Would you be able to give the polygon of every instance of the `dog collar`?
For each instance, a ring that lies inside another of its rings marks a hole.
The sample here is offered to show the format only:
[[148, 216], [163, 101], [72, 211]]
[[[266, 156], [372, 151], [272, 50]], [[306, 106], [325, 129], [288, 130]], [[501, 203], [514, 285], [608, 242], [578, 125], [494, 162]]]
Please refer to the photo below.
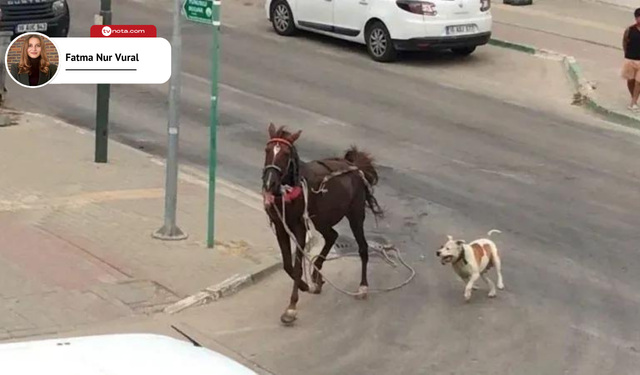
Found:
[[460, 255], [453, 263], [454, 264], [455, 264], [462, 260], [463, 261], [465, 265], [469, 263], [466, 260], [464, 252], [464, 248]]

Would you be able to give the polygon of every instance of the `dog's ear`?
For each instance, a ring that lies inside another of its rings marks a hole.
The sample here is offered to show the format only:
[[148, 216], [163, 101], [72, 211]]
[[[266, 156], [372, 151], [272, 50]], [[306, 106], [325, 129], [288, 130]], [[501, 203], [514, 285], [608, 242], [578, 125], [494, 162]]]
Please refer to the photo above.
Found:
[[456, 244], [459, 246], [461, 246], [466, 243], [465, 242], [464, 240], [458, 240], [457, 242], [456, 240]]
[[453, 239], [451, 235], [449, 235], [447, 236], [449, 241], [452, 241]]

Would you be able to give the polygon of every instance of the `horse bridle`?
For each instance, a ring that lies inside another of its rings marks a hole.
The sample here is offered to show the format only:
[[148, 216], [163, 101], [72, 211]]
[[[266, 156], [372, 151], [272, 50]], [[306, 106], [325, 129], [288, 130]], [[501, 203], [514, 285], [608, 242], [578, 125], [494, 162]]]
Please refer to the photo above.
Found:
[[271, 164], [264, 166], [263, 171], [263, 181], [267, 172], [272, 169], [279, 173], [282, 179], [289, 171], [293, 166], [293, 183], [297, 183], [297, 173], [296, 169], [295, 160], [297, 160], [297, 151], [295, 147], [289, 140], [282, 138], [271, 138], [267, 143], [267, 145], [274, 143], [279, 144], [283, 144], [287, 146], [291, 149], [292, 154], [290, 157], [285, 172], [278, 166], [274, 164], [275, 158], [273, 159]]

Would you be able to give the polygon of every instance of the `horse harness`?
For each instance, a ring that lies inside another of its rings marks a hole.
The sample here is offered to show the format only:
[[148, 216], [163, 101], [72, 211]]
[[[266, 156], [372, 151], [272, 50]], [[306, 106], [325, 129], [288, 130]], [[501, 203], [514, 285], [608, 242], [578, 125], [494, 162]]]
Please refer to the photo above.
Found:
[[[291, 149], [292, 155], [289, 160], [286, 170], [284, 171], [274, 163], [275, 157], [272, 163], [263, 167], [263, 177], [270, 169], [277, 171], [284, 179], [291, 169], [291, 185], [282, 184], [284, 196], [283, 201], [290, 202], [298, 198], [302, 195], [302, 179], [299, 174], [299, 159], [297, 150], [291, 142], [283, 138], [272, 138], [266, 144], [274, 143], [279, 144], [283, 144], [287, 146]], [[360, 169], [354, 165], [347, 161], [350, 165], [346, 169], [340, 170], [332, 170], [327, 164], [322, 161], [315, 161], [319, 164], [326, 168], [330, 173], [324, 177], [317, 189], [309, 189], [316, 194], [322, 194], [327, 192], [326, 185], [333, 178], [349, 173], [358, 171], [368, 190], [372, 192], [372, 187]]]
[[284, 179], [290, 170], [292, 174], [292, 179], [291, 183], [295, 186], [299, 184], [300, 180], [299, 171], [299, 160], [297, 150], [293, 144], [286, 139], [282, 138], [273, 138], [266, 143], [269, 144], [274, 143], [287, 145], [291, 150], [292, 154], [287, 165], [286, 170], [283, 171], [279, 166], [275, 165], [275, 157], [271, 164], [267, 165], [263, 168], [263, 179], [268, 170], [274, 170], [279, 173], [282, 177]]

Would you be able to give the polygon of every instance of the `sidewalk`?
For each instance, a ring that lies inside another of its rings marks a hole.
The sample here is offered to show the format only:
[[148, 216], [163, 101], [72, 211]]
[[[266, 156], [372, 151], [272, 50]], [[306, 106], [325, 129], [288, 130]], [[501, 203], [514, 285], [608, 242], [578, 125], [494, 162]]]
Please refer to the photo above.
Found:
[[603, 107], [636, 119], [640, 122], [640, 115], [632, 113], [626, 108], [630, 100], [624, 80], [619, 76], [623, 61], [622, 36], [625, 28], [633, 23], [633, 11], [600, 3], [578, 0], [535, 0], [533, 6], [510, 6], [494, 2], [492, 8], [494, 19], [494, 38], [554, 51], [563, 54], [575, 57], [583, 72], [584, 78], [595, 86], [594, 100]]
[[160, 161], [132, 148], [113, 142], [109, 144], [110, 163], [100, 165], [93, 163], [94, 135], [43, 115], [12, 116], [18, 125], [0, 128], [0, 223], [0, 340], [69, 330], [89, 324], [142, 314], [154, 313], [179, 300], [225, 280], [234, 275], [260, 275], [280, 269], [275, 237], [268, 226], [259, 196], [220, 180], [217, 186], [216, 209], [216, 249], [206, 249], [207, 182], [198, 171], [183, 171], [179, 185], [178, 225], [190, 235], [186, 241], [164, 242], [152, 238], [151, 234], [163, 224], [165, 168]]

